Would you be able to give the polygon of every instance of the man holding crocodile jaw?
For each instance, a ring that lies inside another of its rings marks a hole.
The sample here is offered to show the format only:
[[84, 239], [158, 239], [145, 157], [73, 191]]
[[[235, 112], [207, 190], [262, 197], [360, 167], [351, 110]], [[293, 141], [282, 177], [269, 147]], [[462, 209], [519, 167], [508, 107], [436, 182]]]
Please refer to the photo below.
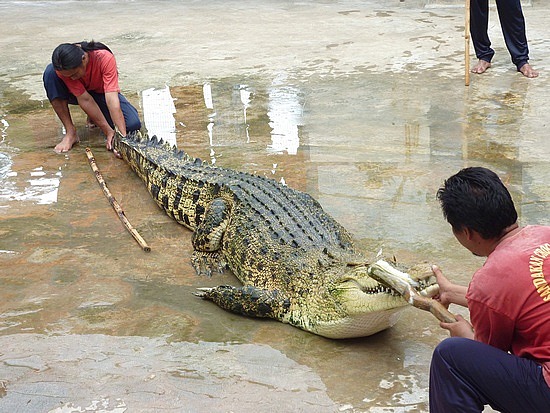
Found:
[[98, 126], [106, 136], [106, 146], [110, 151], [115, 125], [124, 137], [127, 132], [141, 129], [141, 124], [137, 110], [130, 104], [120, 92], [118, 81], [118, 73], [115, 58], [110, 49], [102, 43], [92, 41], [78, 43], [65, 43], [58, 46], [52, 53], [52, 63], [48, 65], [43, 75], [44, 86], [49, 100], [54, 110], [64, 126], [66, 134], [60, 143], [56, 145], [55, 151], [59, 153], [69, 151], [79, 139], [69, 111], [69, 104], [78, 104], [88, 116], [88, 126]]
[[548, 413], [550, 409], [550, 273], [550, 226], [518, 226], [517, 215], [510, 193], [495, 173], [485, 168], [473, 167], [464, 169], [447, 179], [437, 193], [445, 218], [450, 224], [457, 240], [474, 255], [487, 257], [485, 264], [474, 274], [468, 288], [450, 282], [436, 266], [432, 267], [441, 289], [437, 298], [443, 305], [456, 304], [469, 307], [471, 324], [459, 315], [456, 323], [441, 323], [441, 327], [448, 330], [452, 336], [439, 343], [434, 352], [430, 372], [430, 413], [482, 412], [486, 404], [501, 412], [530, 413]]

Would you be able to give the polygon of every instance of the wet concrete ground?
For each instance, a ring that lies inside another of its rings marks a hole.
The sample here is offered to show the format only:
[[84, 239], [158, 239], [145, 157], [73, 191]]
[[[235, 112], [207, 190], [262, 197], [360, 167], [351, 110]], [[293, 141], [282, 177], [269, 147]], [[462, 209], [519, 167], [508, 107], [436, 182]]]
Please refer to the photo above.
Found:
[[[542, 73], [536, 81], [522, 78], [510, 63], [493, 9], [490, 33], [497, 53], [489, 74], [472, 77], [470, 87], [464, 87], [464, 15], [459, 1], [301, 1], [297, 2], [259, 1], [128, 1], [0, 1], [0, 99], [0, 412], [199, 412], [204, 411], [427, 412], [428, 367], [433, 347], [446, 336], [431, 315], [410, 308], [395, 327], [372, 337], [350, 340], [328, 340], [276, 322], [238, 317], [192, 296], [197, 287], [237, 283], [230, 273], [206, 279], [196, 276], [190, 265], [190, 234], [162, 214], [139, 181], [123, 163], [104, 150], [101, 133], [84, 128], [85, 118], [76, 108], [73, 112], [82, 142], [65, 156], [51, 151], [63, 133], [44, 95], [40, 75], [57, 43], [93, 38], [107, 43], [117, 55], [123, 92], [142, 111], [141, 93], [147, 89], [168, 87], [174, 99], [177, 144], [190, 153], [224, 166], [272, 177], [315, 196], [329, 213], [353, 233], [365, 251], [392, 253], [403, 263], [438, 263], [453, 280], [464, 283], [483, 261], [460, 248], [440, 214], [434, 193], [445, 178], [465, 166], [483, 165], [501, 174], [515, 198], [522, 224], [550, 223], [547, 212], [550, 174], [547, 112], [549, 53], [546, 22], [550, 6], [534, 0], [525, 7], [532, 62]], [[125, 230], [99, 189], [83, 151], [90, 145], [110, 189], [153, 251], [144, 254]], [[205, 83], [211, 87], [212, 107], [205, 103]]]

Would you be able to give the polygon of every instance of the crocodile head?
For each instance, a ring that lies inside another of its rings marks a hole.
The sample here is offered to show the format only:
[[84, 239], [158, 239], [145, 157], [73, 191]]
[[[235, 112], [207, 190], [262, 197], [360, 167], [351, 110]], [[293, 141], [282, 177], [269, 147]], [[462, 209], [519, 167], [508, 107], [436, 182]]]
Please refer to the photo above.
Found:
[[[331, 286], [326, 292], [329, 296], [328, 300], [332, 301], [338, 309], [339, 317], [328, 317], [323, 320], [317, 320], [310, 328], [315, 333], [330, 338], [351, 338], [371, 335], [393, 326], [399, 319], [402, 313], [409, 305], [400, 294], [382, 284], [370, 276], [367, 265], [359, 265], [337, 270], [333, 274]], [[438, 293], [438, 287], [432, 273], [412, 276], [413, 280], [418, 283], [417, 290], [423, 295], [430, 297]]]

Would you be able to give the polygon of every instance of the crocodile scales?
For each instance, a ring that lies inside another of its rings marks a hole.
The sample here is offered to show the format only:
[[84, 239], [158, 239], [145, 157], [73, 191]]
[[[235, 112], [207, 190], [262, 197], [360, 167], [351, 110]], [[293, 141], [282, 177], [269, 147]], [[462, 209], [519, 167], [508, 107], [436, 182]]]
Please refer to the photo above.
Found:
[[[367, 336], [393, 326], [407, 305], [400, 295], [382, 285], [368, 275], [368, 260], [357, 252], [350, 233], [322, 209], [321, 205], [308, 194], [295, 190], [272, 179], [208, 164], [156, 138], [133, 132], [124, 137], [117, 133], [112, 146], [143, 180], [156, 203], [171, 217], [193, 231], [192, 244], [194, 249], [192, 263], [198, 273], [210, 275], [214, 271], [229, 268], [243, 286], [223, 286], [202, 289], [197, 295], [214, 302], [224, 309], [249, 316], [272, 318], [322, 336], [333, 338], [345, 338]], [[425, 290], [434, 290], [433, 280], [419, 277]]]

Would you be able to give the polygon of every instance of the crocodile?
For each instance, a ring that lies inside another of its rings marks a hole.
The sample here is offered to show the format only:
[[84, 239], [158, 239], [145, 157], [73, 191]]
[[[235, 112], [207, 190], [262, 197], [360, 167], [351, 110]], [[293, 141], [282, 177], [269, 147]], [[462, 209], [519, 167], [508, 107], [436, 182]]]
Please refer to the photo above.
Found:
[[[213, 288], [200, 288], [196, 295], [210, 301], [227, 310], [247, 316], [271, 318], [324, 337], [336, 339], [369, 336], [394, 325], [408, 304], [399, 293], [369, 275], [369, 259], [357, 251], [350, 233], [326, 212], [312, 196], [269, 178], [212, 165], [152, 136], [136, 131], [123, 136], [117, 132], [113, 141], [113, 150], [122, 157], [144, 182], [149, 192], [160, 208], [176, 221], [192, 231], [193, 255], [190, 260], [198, 274], [210, 275], [215, 271], [231, 270], [242, 286], [221, 285]], [[429, 296], [438, 292], [433, 277], [417, 275], [418, 289]]]

